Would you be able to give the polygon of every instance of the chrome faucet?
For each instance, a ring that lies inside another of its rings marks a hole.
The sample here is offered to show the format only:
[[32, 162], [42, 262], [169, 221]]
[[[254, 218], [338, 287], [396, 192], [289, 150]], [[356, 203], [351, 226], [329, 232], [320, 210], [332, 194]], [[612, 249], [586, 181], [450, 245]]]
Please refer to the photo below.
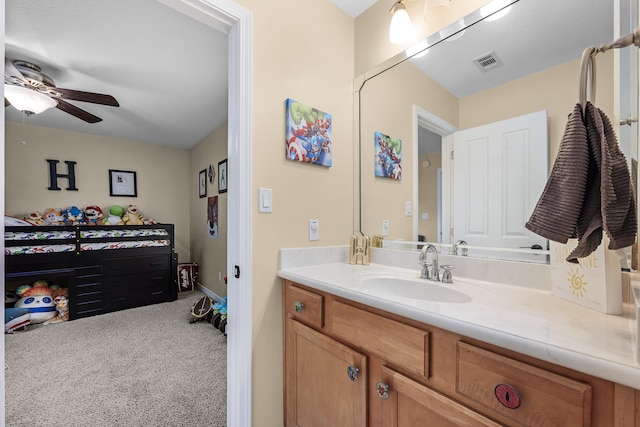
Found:
[[[467, 242], [463, 240], [459, 240], [455, 242], [453, 246], [453, 255], [458, 255], [458, 250], [461, 245], [467, 245]], [[462, 251], [461, 255], [463, 256], [467, 256], [468, 254], [468, 250], [465, 246], [463, 249], [462, 247]]]
[[[421, 253], [419, 257], [419, 261], [422, 266], [421, 274], [420, 278], [436, 281], [440, 281], [439, 269], [438, 262], [438, 254], [437, 250], [435, 246], [431, 244], [427, 244], [422, 247]], [[430, 252], [432, 254], [432, 258], [430, 264], [428, 261], [428, 256]], [[429, 271], [429, 267], [431, 267], [431, 271]]]

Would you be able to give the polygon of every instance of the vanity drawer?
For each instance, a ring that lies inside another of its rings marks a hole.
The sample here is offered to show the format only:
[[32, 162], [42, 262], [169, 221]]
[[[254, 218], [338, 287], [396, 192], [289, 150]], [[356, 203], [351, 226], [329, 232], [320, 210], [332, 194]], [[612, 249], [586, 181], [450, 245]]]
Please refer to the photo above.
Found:
[[293, 318], [318, 329], [321, 329], [323, 325], [324, 300], [323, 296], [314, 293], [300, 288], [288, 283], [285, 289], [286, 294], [285, 305], [287, 311]]
[[462, 342], [457, 342], [457, 364], [456, 387], [457, 392], [494, 411], [513, 420], [518, 425], [571, 426], [591, 426], [591, 401], [592, 395], [591, 386], [509, 358]]
[[387, 361], [412, 372], [424, 376], [428, 376], [429, 332], [421, 330], [393, 320], [335, 301], [331, 306], [332, 328], [334, 335], [343, 339], [350, 344], [357, 346], [382, 358]]

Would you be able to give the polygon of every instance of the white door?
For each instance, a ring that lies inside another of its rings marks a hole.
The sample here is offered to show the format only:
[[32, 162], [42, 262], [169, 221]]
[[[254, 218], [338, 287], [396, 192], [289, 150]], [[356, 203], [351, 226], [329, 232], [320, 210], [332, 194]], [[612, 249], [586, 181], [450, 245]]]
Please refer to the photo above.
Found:
[[452, 241], [464, 240], [470, 245], [509, 248], [529, 248], [537, 244], [546, 250], [547, 240], [528, 231], [524, 226], [539, 199], [547, 179], [547, 111], [533, 113], [461, 131], [454, 132], [452, 169], [453, 177], [452, 216], [453, 220]]

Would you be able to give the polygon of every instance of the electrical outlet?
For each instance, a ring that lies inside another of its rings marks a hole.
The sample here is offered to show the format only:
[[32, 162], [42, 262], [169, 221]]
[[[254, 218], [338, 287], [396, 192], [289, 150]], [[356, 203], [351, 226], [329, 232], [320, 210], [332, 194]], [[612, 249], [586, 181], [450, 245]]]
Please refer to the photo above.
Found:
[[308, 225], [309, 240], [311, 241], [315, 241], [319, 240], [319, 220], [315, 219], [310, 219]]
[[382, 225], [382, 236], [388, 236], [389, 234], [389, 220], [384, 219]]
[[218, 281], [221, 282], [222, 280], [221, 272], [218, 272]]

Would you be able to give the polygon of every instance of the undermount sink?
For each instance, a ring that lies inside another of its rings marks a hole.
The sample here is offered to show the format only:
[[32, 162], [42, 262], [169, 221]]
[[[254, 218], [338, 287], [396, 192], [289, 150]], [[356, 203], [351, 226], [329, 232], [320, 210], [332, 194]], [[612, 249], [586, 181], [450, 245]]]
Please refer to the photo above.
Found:
[[471, 297], [466, 294], [452, 288], [424, 279], [412, 279], [400, 277], [388, 276], [362, 277], [360, 284], [360, 290], [370, 294], [385, 297], [397, 297], [434, 302], [447, 303], [467, 303], [471, 301]]

